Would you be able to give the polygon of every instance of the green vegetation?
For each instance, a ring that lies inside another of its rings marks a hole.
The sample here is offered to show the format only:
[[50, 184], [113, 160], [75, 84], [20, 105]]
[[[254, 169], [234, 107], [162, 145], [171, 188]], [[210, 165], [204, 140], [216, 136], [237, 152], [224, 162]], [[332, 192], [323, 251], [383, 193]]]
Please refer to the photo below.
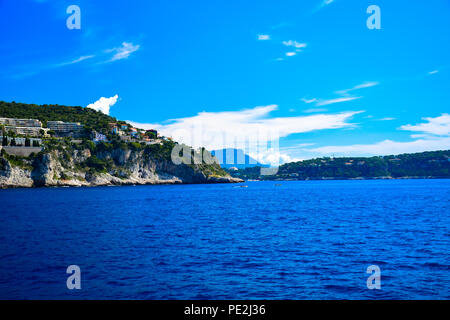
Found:
[[163, 145], [157, 144], [147, 145], [144, 150], [144, 156], [147, 158], [151, 158], [157, 160], [165, 160], [170, 161], [171, 157], [172, 149], [175, 147], [176, 143], [172, 141], [163, 141]]
[[[50, 137], [42, 137], [42, 151], [27, 158], [10, 156], [3, 152], [0, 160], [8, 160], [12, 165], [31, 169], [34, 165], [38, 166], [49, 160], [43, 156], [46, 154], [52, 154], [67, 172], [74, 172], [74, 177], [64, 174], [55, 174], [54, 179], [66, 180], [87, 173], [93, 175], [104, 173], [108, 173], [120, 178], [128, 178], [132, 173], [123, 162], [125, 157], [121, 151], [128, 151], [140, 153], [145, 164], [165, 162], [171, 162], [172, 149], [178, 144], [170, 139], [161, 139], [158, 143], [150, 144], [143, 142], [123, 142], [118, 135], [110, 133], [109, 123], [127, 124], [123, 121], [119, 121], [114, 118], [91, 109], [79, 107], [71, 107], [59, 105], [39, 105], [0, 101], [0, 117], [27, 119], [39, 119], [45, 128], [48, 121], [80, 122], [85, 128], [85, 134], [77, 141], [70, 137], [62, 138], [54, 137], [54, 132], [48, 131]], [[223, 176], [228, 174], [217, 164], [209, 165], [202, 161], [202, 164], [186, 165], [196, 171], [200, 171], [209, 176]], [[89, 135], [93, 130], [106, 135], [108, 142], [93, 143]], [[24, 141], [25, 146], [37, 146], [37, 142], [27, 137]], [[155, 130], [147, 130], [146, 135], [153, 139], [158, 138]], [[195, 151], [190, 148], [192, 163], [194, 158]], [[17, 136], [12, 132], [6, 134], [11, 138]], [[13, 146], [17, 143], [13, 138], [9, 144]], [[0, 132], [5, 133], [4, 126], [0, 126]], [[0, 142], [4, 144], [8, 142], [6, 137]], [[125, 132], [131, 132], [129, 124]], [[41, 129], [41, 136], [45, 133]]]
[[0, 101], [0, 116], [8, 118], [37, 119], [41, 121], [44, 127], [46, 127], [48, 121], [78, 122], [85, 126], [86, 130], [89, 132], [93, 129], [99, 132], [108, 133], [108, 123], [114, 122], [118, 121], [114, 118], [89, 108], [85, 108], [78, 106], [73, 107], [58, 105], [45, 105], [27, 104], [21, 103]]
[[84, 167], [90, 170], [91, 172], [106, 173], [111, 169], [113, 165], [113, 161], [111, 160], [103, 160], [98, 158], [94, 155], [87, 159], [82, 165]]
[[17, 167], [31, 171], [33, 168], [31, 164], [31, 156], [29, 157], [25, 157], [10, 155], [3, 151], [2, 149], [1, 156], [2, 157], [8, 161], [11, 165]]
[[153, 131], [152, 130], [148, 130], [145, 132], [145, 136], [146, 135], [151, 139], [155, 139], [157, 138], [157, 134]]
[[367, 178], [394, 177], [392, 178], [411, 177], [450, 177], [450, 150], [444, 151], [425, 152], [421, 153], [371, 157], [321, 158], [289, 163], [280, 166], [277, 174], [272, 176], [260, 176], [260, 167], [248, 168], [230, 172], [232, 176], [239, 177], [245, 179], [253, 179], [270, 180], [277, 179], [284, 180], [327, 179], [344, 179]]

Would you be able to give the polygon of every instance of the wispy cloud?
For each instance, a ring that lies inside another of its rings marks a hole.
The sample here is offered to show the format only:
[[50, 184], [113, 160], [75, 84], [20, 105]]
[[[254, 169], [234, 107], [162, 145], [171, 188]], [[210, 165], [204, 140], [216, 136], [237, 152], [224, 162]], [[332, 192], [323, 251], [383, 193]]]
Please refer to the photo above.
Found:
[[[301, 43], [294, 40], [289, 40], [287, 41], [282, 41], [282, 43], [284, 46], [292, 48], [291, 50], [295, 50], [293, 51], [289, 51], [285, 53], [285, 56], [288, 57], [292, 57], [296, 55], [297, 55], [298, 52], [302, 52], [302, 49], [306, 47], [308, 45], [305, 43]], [[283, 58], [278, 58], [277, 61], [279, 61], [283, 60]]]
[[288, 40], [290, 41], [283, 41], [282, 44], [289, 47], [302, 48], [306, 47], [308, 45], [305, 43], [300, 43], [296, 41], [292, 40]]
[[66, 62], [56, 65], [57, 66], [65, 66], [74, 64], [90, 59], [95, 57], [95, 55], [85, 55], [87, 56], [82, 56], [76, 59]]
[[114, 96], [109, 98], [101, 97], [100, 99], [93, 103], [88, 105], [87, 108], [90, 108], [103, 113], [107, 115], [109, 115], [110, 109], [113, 105], [115, 105], [118, 99], [118, 95], [117, 94]]
[[323, 106], [332, 104], [345, 102], [354, 100], [362, 98], [363, 97], [340, 97], [342, 98], [337, 98], [325, 100], [319, 99], [317, 103], [316, 102], [316, 106]]
[[317, 99], [315, 98], [309, 99], [303, 98], [301, 99], [304, 103], [309, 104], [317, 101]]
[[350, 91], [351, 92], [357, 90], [371, 87], [375, 86], [379, 84], [378, 82], [365, 82], [351, 88], [342, 90], [336, 91], [337, 94], [344, 95], [348, 95]]
[[111, 62], [126, 59], [134, 52], [135, 52], [140, 49], [140, 45], [134, 45], [133, 43], [129, 42], [123, 42], [121, 47], [114, 48], [106, 50], [106, 52], [113, 52], [115, 53], [111, 59], [108, 61]]
[[399, 142], [390, 140], [386, 140], [372, 144], [359, 144], [343, 146], [328, 146], [310, 149], [307, 151], [318, 153], [324, 155], [349, 156], [376, 155], [385, 155], [407, 153], [442, 150], [450, 149], [450, 137], [444, 137], [446, 138], [423, 139], [407, 142]]
[[440, 71], [438, 70], [434, 70], [427, 73], [431, 75], [438, 73]]
[[[87, 60], [97, 60], [97, 62], [91, 63], [91, 65], [108, 63], [128, 58], [132, 53], [138, 51], [141, 45], [135, 45], [130, 42], [123, 42], [120, 47], [104, 50], [98, 54], [94, 54], [84, 55], [74, 59], [65, 62], [43, 65], [27, 66], [26, 71], [22, 72], [11, 72], [12, 75], [10, 77], [14, 79], [20, 79], [35, 75], [40, 73], [46, 71], [59, 68], [77, 64]], [[24, 66], [19, 66], [22, 68]], [[111, 53], [113, 54], [111, 57]]]
[[362, 98], [362, 96], [351, 96], [350, 93], [351, 92], [358, 90], [375, 86], [379, 84], [378, 82], [366, 82], [359, 84], [347, 89], [336, 91], [335, 93], [341, 96], [341, 97], [334, 98], [330, 99], [316, 99], [318, 98], [310, 99], [302, 99], [305, 103], [309, 103], [316, 102], [315, 106], [323, 106], [332, 104], [339, 103], [356, 100]]
[[378, 119], [375, 120], [382, 121], [389, 121], [396, 120], [396, 118], [392, 117], [386, 117]]
[[312, 113], [327, 112], [328, 110], [329, 109], [321, 108], [309, 108], [311, 109], [307, 109], [302, 112], [307, 113]]
[[53, 69], [57, 69], [63, 67], [80, 63], [81, 62], [95, 57], [95, 55], [86, 55], [72, 60], [60, 63], [41, 65], [27, 68], [27, 71], [23, 72], [13, 73], [11, 76], [12, 79], [21, 79], [36, 75], [42, 72], [48, 71]]
[[442, 114], [441, 116], [435, 117], [429, 117], [423, 118], [426, 122], [414, 125], [409, 124], [402, 126], [398, 129], [407, 131], [420, 132], [420, 134], [414, 134], [410, 137], [417, 140], [406, 142], [402, 142], [386, 140], [371, 144], [359, 144], [343, 146], [326, 146], [307, 150], [310, 152], [314, 152], [326, 155], [344, 155], [342, 156], [381, 155], [421, 152], [428, 151], [445, 150], [450, 149], [450, 114]]
[[317, 12], [326, 7], [335, 1], [336, 0], [321, 0], [321, 2], [316, 6], [317, 7], [313, 9], [311, 13], [313, 14]]
[[258, 40], [264, 41], [266, 40], [270, 40], [270, 35], [263, 34], [259, 34], [258, 36]]

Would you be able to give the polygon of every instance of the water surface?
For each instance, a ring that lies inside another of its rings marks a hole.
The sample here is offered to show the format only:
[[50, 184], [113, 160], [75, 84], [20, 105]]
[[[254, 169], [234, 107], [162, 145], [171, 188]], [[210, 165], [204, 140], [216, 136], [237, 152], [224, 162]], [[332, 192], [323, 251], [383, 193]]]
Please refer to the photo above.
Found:
[[[78, 188], [53, 188], [0, 190], [0, 298], [5, 299], [217, 299], [450, 299], [450, 180], [380, 180], [376, 181], [309, 181], [287, 182], [249, 182], [246, 189], [231, 184]], [[70, 291], [66, 286], [66, 267], [73, 264], [80, 266], [82, 274], [82, 289]], [[381, 290], [367, 290], [368, 265], [378, 265], [381, 269]]]

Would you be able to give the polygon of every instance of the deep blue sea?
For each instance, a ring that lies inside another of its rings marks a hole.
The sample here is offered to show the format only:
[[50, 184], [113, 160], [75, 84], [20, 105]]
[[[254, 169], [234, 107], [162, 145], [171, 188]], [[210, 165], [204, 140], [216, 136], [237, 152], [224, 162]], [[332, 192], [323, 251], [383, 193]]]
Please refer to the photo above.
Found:
[[[233, 184], [76, 188], [52, 188], [0, 190], [0, 299], [450, 299], [450, 180], [374, 180], [361, 181], [247, 182], [248, 189]], [[81, 290], [69, 290], [66, 286], [66, 267], [77, 264], [81, 269]], [[381, 271], [381, 289], [368, 290], [366, 281], [370, 274], [365, 272], [369, 265], [378, 265]]]

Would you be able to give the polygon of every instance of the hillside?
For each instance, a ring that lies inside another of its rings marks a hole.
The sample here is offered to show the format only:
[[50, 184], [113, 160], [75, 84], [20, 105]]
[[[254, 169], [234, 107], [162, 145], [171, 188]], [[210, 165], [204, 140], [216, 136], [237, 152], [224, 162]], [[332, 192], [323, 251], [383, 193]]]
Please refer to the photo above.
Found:
[[208, 183], [239, 182], [239, 180], [231, 178], [222, 170], [218, 164], [210, 165], [203, 164], [195, 165], [182, 164], [174, 165], [170, 158], [170, 146], [143, 146], [100, 144], [96, 146], [92, 143], [86, 142], [77, 145], [64, 140], [49, 142], [44, 151], [26, 158], [9, 155], [2, 151], [0, 157], [0, 188], [22, 187], [57, 186], [86, 186], [119, 185], [165, 184], [186, 183]]
[[114, 122], [118, 121], [115, 118], [89, 108], [85, 108], [78, 106], [46, 105], [39, 105], [0, 101], [0, 117], [10, 118], [33, 119], [37, 119], [41, 121], [44, 127], [46, 127], [48, 121], [78, 122], [84, 125], [88, 130], [91, 129], [101, 132], [108, 130], [108, 123]]
[[[111, 141], [95, 143], [87, 137], [73, 141], [70, 137], [62, 138], [50, 138], [42, 137], [43, 150], [26, 157], [8, 154], [5, 147], [0, 147], [0, 188], [17, 187], [56, 186], [83, 186], [182, 183], [208, 183], [239, 182], [240, 180], [231, 177], [222, 169], [218, 163], [208, 164], [204, 162], [194, 165], [195, 150], [191, 149], [190, 164], [174, 164], [171, 159], [172, 150], [178, 144], [168, 139], [159, 139], [156, 143], [148, 144], [141, 142], [125, 142], [110, 134]], [[117, 121], [116, 119], [94, 110], [78, 107], [69, 107], [57, 105], [34, 105], [15, 103], [0, 102], [0, 117], [32, 119], [38, 119], [46, 126], [46, 121], [57, 120], [68, 122], [79, 122], [84, 125], [87, 130], [108, 131], [108, 123]], [[203, 154], [210, 156], [206, 150], [202, 150]]]
[[438, 151], [396, 155], [368, 157], [321, 158], [289, 163], [280, 166], [276, 175], [268, 176], [260, 176], [260, 167], [242, 169], [234, 172], [230, 172], [232, 176], [245, 179], [266, 180], [296, 180], [319, 179], [347, 179], [370, 178], [407, 178], [412, 177], [435, 178], [450, 178], [450, 150]]

